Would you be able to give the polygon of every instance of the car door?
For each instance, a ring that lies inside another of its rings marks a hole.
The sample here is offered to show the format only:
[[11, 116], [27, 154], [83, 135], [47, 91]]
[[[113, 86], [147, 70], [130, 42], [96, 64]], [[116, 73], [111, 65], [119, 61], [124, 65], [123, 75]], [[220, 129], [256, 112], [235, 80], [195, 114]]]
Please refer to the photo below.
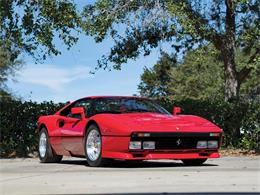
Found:
[[[90, 112], [92, 100], [90, 99], [83, 99], [85, 100], [80, 100], [76, 102], [69, 108], [68, 109], [67, 115], [62, 117], [63, 123], [61, 130], [62, 140], [62, 144], [65, 150], [69, 151], [71, 154], [76, 156], [79, 155], [84, 155], [84, 149], [83, 145], [84, 137], [84, 133], [87, 121], [88, 121], [87, 117], [89, 112]], [[81, 116], [77, 114], [76, 115], [71, 113], [71, 108], [73, 108], [74, 107], [83, 107], [85, 111], [85, 118], [81, 118]]]

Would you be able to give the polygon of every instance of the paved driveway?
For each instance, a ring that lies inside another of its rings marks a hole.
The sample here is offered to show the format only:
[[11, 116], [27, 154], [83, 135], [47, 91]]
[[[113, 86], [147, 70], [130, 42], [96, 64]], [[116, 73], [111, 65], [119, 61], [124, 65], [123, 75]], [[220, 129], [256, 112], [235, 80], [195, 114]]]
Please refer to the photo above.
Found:
[[98, 168], [93, 168], [86, 166], [85, 160], [73, 158], [67, 158], [59, 164], [40, 164], [37, 159], [0, 159], [0, 193], [3, 194], [67, 194], [111, 194], [115, 193], [122, 194], [171, 194], [192, 195], [196, 192], [213, 195], [234, 194], [259, 194], [260, 190], [260, 156], [257, 157], [225, 157], [218, 159], [208, 160], [204, 166], [196, 167], [188, 167], [184, 166], [178, 161], [149, 161], [137, 164], [121, 162], [116, 162], [112, 167]]

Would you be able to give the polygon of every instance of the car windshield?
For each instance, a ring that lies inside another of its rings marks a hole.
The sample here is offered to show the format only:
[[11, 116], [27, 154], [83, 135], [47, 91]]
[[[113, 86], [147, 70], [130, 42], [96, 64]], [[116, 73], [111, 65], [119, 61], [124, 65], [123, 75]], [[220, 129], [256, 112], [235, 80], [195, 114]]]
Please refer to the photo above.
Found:
[[151, 100], [147, 99], [135, 98], [99, 98], [95, 100], [95, 104], [94, 109], [96, 114], [103, 113], [112, 113], [116, 114], [125, 113], [145, 113], [147, 112], [165, 114], [170, 114], [170, 113], [160, 106]]

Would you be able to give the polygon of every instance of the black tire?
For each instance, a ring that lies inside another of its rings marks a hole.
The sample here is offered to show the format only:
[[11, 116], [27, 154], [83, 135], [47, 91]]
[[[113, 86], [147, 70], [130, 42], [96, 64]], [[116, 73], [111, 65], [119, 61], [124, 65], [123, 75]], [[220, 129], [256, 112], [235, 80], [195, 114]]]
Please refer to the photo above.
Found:
[[[84, 144], [85, 156], [87, 161], [89, 165], [89, 166], [94, 167], [101, 167], [108, 163], [110, 161], [107, 159], [102, 158], [102, 136], [99, 129], [96, 125], [93, 124], [92, 126], [91, 124], [87, 130], [84, 140]], [[100, 151], [99, 154], [98, 158], [95, 160], [90, 160], [92, 159], [88, 156], [87, 147], [87, 139], [91, 131], [93, 131], [93, 130], [98, 132], [101, 139]]]
[[203, 164], [205, 162], [206, 162], [207, 159], [183, 159], [182, 162], [187, 166], [199, 166]]
[[[39, 137], [38, 150], [40, 162], [43, 163], [57, 163], [61, 161], [63, 157], [62, 155], [57, 155], [53, 149], [52, 148], [50, 144], [49, 139], [48, 132], [46, 128], [43, 128], [40, 130]], [[46, 139], [46, 149], [45, 154], [44, 151], [41, 155], [40, 150], [40, 139], [43, 133], [44, 135], [45, 133]], [[42, 154], [44, 153], [44, 155]]]

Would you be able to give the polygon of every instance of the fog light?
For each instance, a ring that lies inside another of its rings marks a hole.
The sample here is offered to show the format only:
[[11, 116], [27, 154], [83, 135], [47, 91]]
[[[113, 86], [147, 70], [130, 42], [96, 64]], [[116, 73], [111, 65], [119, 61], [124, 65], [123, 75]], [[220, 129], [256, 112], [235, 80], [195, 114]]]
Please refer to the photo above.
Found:
[[197, 144], [197, 149], [202, 149], [207, 148], [207, 141], [198, 141]]
[[153, 141], [144, 141], [143, 144], [143, 149], [155, 149], [155, 142]]
[[208, 148], [218, 148], [218, 141], [208, 141]]
[[129, 144], [129, 149], [141, 149], [141, 141], [131, 141]]

